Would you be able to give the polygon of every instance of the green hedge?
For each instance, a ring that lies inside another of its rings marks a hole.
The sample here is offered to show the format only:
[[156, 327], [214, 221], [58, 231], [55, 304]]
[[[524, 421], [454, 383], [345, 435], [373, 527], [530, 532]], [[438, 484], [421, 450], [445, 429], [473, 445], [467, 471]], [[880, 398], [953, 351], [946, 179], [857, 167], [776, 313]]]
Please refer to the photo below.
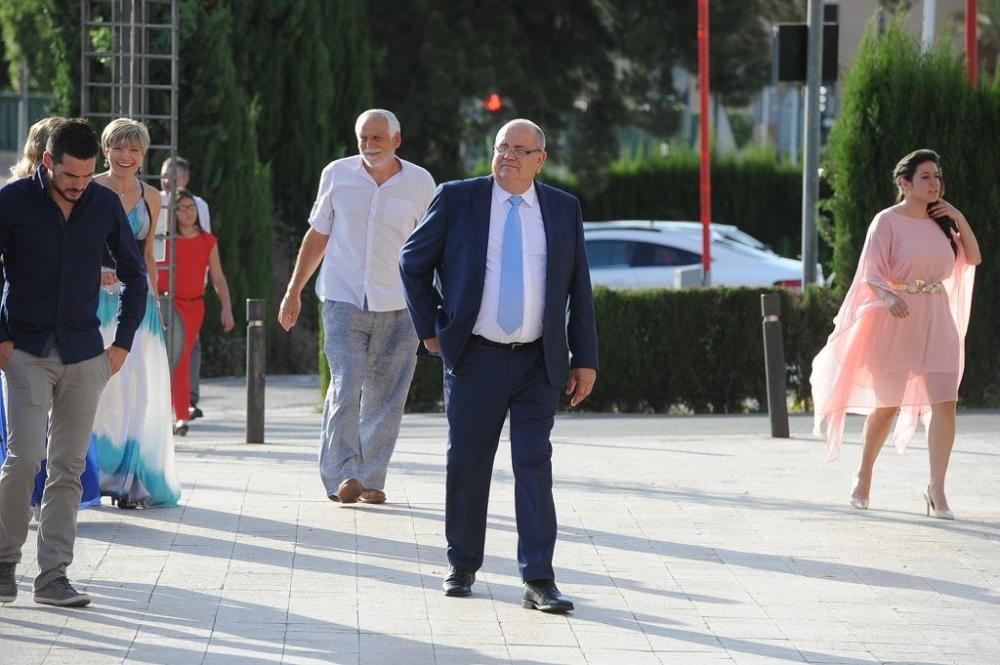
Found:
[[[782, 255], [798, 256], [801, 245], [801, 171], [796, 167], [780, 163], [772, 152], [756, 151], [737, 157], [714, 157], [712, 165], [712, 215], [714, 221], [736, 225], [771, 246]], [[664, 158], [650, 158], [617, 163], [609, 169], [605, 186], [598, 192], [581, 192], [585, 219], [592, 221], [625, 219], [699, 220], [700, 216], [699, 165], [697, 153], [686, 151]]]
[[996, 406], [1000, 401], [1000, 354], [996, 353], [996, 340], [1000, 327], [1000, 266], [995, 259], [1000, 233], [996, 220], [1000, 205], [1000, 189], [997, 185], [996, 162], [1000, 149], [1000, 79], [973, 89], [968, 83], [964, 58], [953, 54], [946, 43], [936, 51], [922, 55], [919, 44], [902, 25], [894, 24], [881, 37], [872, 26], [862, 43], [856, 63], [845, 78], [842, 112], [831, 134], [827, 163], [834, 194], [829, 206], [834, 218], [834, 263], [837, 293], [845, 291], [853, 276], [867, 228], [875, 214], [895, 202], [895, 187], [890, 174], [900, 157], [917, 148], [931, 148], [941, 153], [943, 174], [947, 185], [946, 198], [964, 212], [978, 238], [985, 259], [977, 270], [972, 316], [966, 342], [966, 369], [960, 395], [966, 404]]
[[[675, 409], [697, 412], [731, 413], [766, 409], [760, 296], [769, 290], [720, 288], [714, 289], [616, 291], [600, 288], [595, 291], [601, 366], [595, 391], [584, 405], [592, 411], [665, 412]], [[790, 388], [800, 403], [808, 399], [808, 374], [812, 357], [819, 351], [831, 329], [837, 306], [827, 289], [810, 289], [804, 294], [781, 290], [783, 330]], [[440, 360], [421, 359], [411, 388], [407, 408], [412, 411], [439, 410], [442, 405], [442, 377]]]

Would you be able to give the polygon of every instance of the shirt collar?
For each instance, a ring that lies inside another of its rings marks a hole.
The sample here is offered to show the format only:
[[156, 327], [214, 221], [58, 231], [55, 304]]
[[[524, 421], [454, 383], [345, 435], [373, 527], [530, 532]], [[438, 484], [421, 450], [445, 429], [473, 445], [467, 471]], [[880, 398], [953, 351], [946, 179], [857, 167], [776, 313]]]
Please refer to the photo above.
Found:
[[32, 177], [34, 182], [38, 189], [42, 194], [47, 195], [47, 181], [46, 177], [47, 169], [43, 164], [39, 164]]
[[[531, 187], [521, 195], [521, 206], [537, 207], [537, 194], [533, 183]], [[506, 203], [512, 195], [500, 186], [494, 178], [493, 183], [493, 196], [495, 200], [501, 203]]]
[[[372, 176], [367, 170], [360, 154], [356, 154], [354, 166], [355, 170], [373, 180]], [[406, 170], [406, 161], [394, 155], [394, 158], [400, 166], [400, 171], [395, 174], [382, 184], [387, 184], [398, 176], [402, 177], [404, 170]]]

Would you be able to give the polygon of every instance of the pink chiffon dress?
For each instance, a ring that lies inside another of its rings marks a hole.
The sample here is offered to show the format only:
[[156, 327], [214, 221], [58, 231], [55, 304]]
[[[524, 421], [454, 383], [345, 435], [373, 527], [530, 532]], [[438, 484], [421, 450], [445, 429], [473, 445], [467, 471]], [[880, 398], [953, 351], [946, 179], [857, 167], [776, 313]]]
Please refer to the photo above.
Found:
[[[970, 313], [975, 267], [968, 265], [958, 234], [953, 235], [958, 250], [957, 257], [941, 229], [933, 220], [908, 217], [890, 208], [877, 214], [868, 230], [855, 277], [834, 321], [835, 326], [824, 348], [815, 356], [810, 380], [815, 411], [814, 434], [827, 440], [830, 461], [840, 456], [846, 413], [867, 415], [879, 407], [899, 407], [900, 411], [890, 440], [901, 454], [913, 436], [920, 420], [929, 425], [931, 405], [956, 400], [964, 366], [964, 341]], [[910, 309], [907, 318], [894, 318], [877, 290], [881, 289], [899, 295]]]

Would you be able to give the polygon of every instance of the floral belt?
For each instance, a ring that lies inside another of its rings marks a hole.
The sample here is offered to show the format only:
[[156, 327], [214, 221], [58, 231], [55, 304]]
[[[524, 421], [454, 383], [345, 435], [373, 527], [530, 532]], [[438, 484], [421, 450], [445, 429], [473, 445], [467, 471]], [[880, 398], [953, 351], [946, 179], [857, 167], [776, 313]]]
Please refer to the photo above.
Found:
[[901, 283], [889, 282], [890, 286], [895, 290], [902, 291], [912, 294], [934, 294], [943, 293], [945, 290], [941, 281], [929, 282], [921, 279], [917, 279], [907, 283]]

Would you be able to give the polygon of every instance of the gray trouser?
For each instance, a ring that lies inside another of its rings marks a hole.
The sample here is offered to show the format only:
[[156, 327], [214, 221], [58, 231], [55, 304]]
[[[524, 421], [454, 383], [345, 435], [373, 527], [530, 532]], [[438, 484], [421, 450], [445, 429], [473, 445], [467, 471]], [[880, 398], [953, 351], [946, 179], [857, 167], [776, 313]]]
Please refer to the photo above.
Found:
[[345, 479], [355, 478], [367, 489], [382, 489], [390, 460], [399, 431], [403, 409], [415, 367], [418, 339], [407, 311], [372, 312], [360, 309], [350, 303], [325, 301], [323, 311], [325, 338], [324, 349], [330, 366], [331, 380], [325, 401], [319, 462], [321, 475], [328, 495], [334, 494]]
[[[20, 562], [21, 549], [27, 537], [30, 514], [24, 508], [30, 503], [35, 476], [47, 454], [47, 478], [42, 499], [37, 544], [39, 572], [34, 581], [35, 590], [64, 575], [73, 558], [77, 514], [82, 492], [80, 477], [83, 471], [99, 398], [112, 373], [107, 353], [82, 362], [64, 365], [56, 348], [44, 359], [15, 349], [7, 365], [8, 397], [8, 455], [0, 472], [0, 562]], [[50, 437], [45, 436], [51, 407]]]

